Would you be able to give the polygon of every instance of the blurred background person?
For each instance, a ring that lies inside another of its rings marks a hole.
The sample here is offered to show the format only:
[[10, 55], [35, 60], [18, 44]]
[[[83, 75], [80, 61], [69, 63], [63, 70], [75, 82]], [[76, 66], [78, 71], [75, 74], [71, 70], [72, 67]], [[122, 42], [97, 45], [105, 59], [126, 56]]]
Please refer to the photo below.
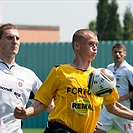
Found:
[[[126, 54], [126, 47], [121, 43], [116, 43], [112, 48], [112, 56], [114, 61], [115, 62], [108, 65], [107, 68], [108, 69], [112, 71], [116, 78], [116, 86], [118, 90], [119, 96], [120, 96], [118, 100], [117, 101], [119, 102], [130, 109], [133, 109], [133, 100], [132, 102], [133, 94], [133, 67], [125, 60]], [[133, 133], [133, 122], [130, 120], [124, 119], [110, 113], [106, 110], [105, 106], [103, 106], [103, 108], [101, 111], [100, 117], [98, 121], [102, 123], [104, 125], [102, 126], [97, 126], [97, 130], [96, 133], [106, 133], [110, 131], [114, 126], [115, 125], [121, 133]]]

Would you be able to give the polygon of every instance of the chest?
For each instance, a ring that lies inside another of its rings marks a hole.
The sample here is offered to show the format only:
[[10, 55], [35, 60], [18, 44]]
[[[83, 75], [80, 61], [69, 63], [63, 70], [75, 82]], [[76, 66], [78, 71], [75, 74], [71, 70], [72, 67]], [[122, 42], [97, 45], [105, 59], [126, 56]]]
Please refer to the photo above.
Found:
[[22, 72], [23, 71], [18, 72], [17, 70], [13, 71], [4, 70], [0, 69], [0, 94], [1, 98], [5, 99], [6, 96], [6, 98], [10, 98], [10, 97], [15, 100], [19, 99], [23, 99], [24, 98], [25, 100], [28, 99], [31, 89], [32, 84], [32, 80], [31, 76], [27, 74]]
[[128, 81], [128, 77], [130, 76], [127, 72], [125, 68], [117, 67], [111, 67], [110, 69], [113, 73], [116, 79], [117, 83], [120, 82]]

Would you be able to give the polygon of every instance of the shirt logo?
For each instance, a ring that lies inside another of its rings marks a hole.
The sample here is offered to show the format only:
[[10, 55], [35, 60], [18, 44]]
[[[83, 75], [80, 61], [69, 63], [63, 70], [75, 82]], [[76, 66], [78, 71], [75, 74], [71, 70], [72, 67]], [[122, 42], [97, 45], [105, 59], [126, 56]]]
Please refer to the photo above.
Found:
[[22, 82], [18, 82], [18, 86], [21, 87], [23, 86]]
[[17, 78], [17, 84], [18, 88], [22, 88], [23, 86], [24, 80], [19, 78]]
[[71, 103], [71, 108], [73, 109], [78, 113], [82, 115], [87, 115], [93, 110], [92, 105], [88, 98], [81, 98], [77, 99], [77, 101]]

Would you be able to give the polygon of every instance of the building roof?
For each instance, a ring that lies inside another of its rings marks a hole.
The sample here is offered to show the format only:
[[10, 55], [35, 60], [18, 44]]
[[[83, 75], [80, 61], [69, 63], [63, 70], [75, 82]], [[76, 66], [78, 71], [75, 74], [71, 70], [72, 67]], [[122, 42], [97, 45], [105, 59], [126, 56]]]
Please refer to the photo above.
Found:
[[14, 25], [18, 27], [18, 29], [24, 29], [31, 30], [29, 29], [36, 30], [55, 30], [59, 31], [59, 26], [47, 26], [33, 25]]

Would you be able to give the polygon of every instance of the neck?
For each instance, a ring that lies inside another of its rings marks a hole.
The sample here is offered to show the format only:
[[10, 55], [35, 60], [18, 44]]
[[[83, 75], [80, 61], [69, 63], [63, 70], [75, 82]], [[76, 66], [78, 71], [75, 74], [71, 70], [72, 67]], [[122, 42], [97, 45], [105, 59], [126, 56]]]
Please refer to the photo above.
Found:
[[15, 58], [12, 58], [0, 57], [0, 59], [4, 62], [8, 64], [14, 64], [15, 62]]
[[116, 67], [119, 67], [124, 61], [124, 60], [120, 62], [116, 62], [114, 63]]
[[76, 60], [74, 60], [70, 65], [74, 67], [75, 68], [82, 70], [90, 70], [91, 64], [91, 62], [87, 61], [89, 62], [80, 62]]
[[4, 62], [8, 64], [15, 64], [15, 58], [16, 54], [12, 54], [4, 52], [2, 52], [1, 48], [0, 51], [0, 59]]

